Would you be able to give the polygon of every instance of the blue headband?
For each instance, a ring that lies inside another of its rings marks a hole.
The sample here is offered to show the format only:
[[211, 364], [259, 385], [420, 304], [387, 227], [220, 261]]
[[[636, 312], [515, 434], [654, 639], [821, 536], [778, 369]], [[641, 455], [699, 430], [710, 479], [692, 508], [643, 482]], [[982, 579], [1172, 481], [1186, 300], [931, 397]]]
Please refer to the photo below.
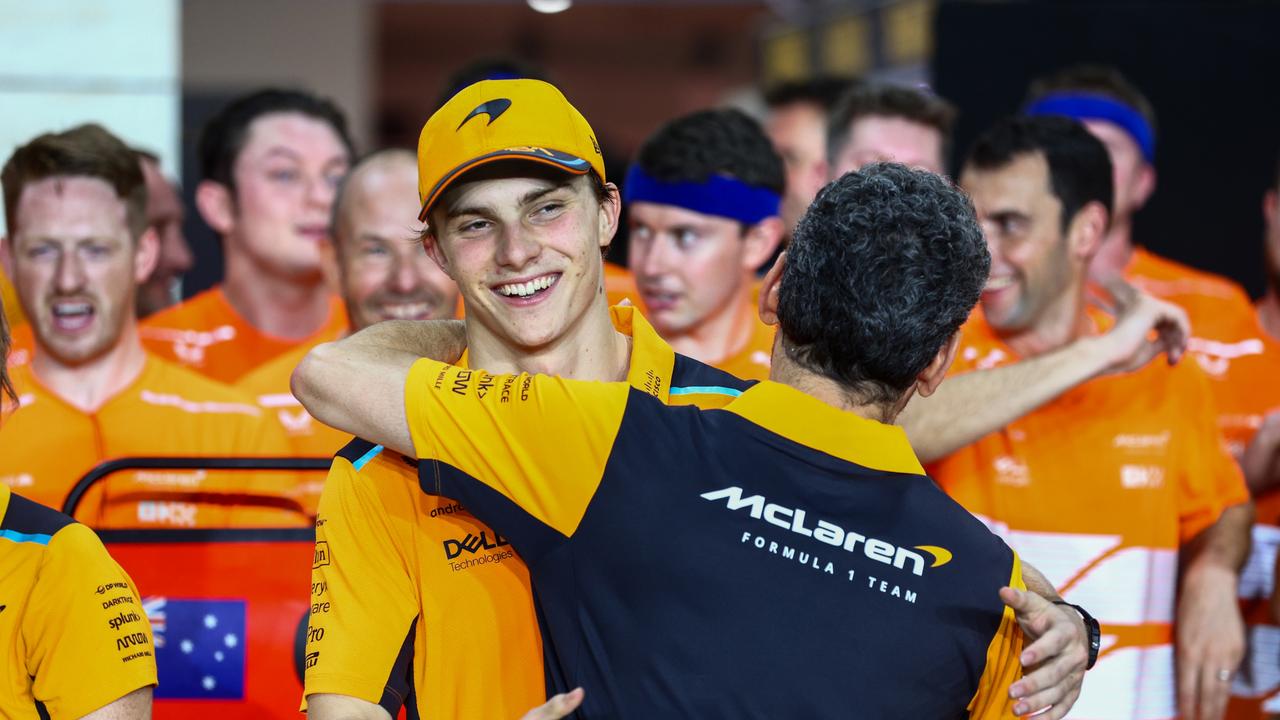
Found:
[[734, 219], [750, 226], [779, 214], [781, 196], [768, 189], [751, 186], [730, 177], [714, 175], [704, 182], [662, 182], [651, 177], [637, 164], [631, 165], [623, 187], [623, 199], [626, 204], [639, 201], [675, 206], [701, 213]]
[[1025, 108], [1024, 114], [1029, 116], [1046, 115], [1062, 115], [1078, 120], [1102, 120], [1114, 123], [1126, 131], [1135, 141], [1148, 163], [1154, 163], [1155, 143], [1154, 131], [1142, 114], [1130, 106], [1108, 97], [1093, 94], [1071, 93], [1049, 94]]

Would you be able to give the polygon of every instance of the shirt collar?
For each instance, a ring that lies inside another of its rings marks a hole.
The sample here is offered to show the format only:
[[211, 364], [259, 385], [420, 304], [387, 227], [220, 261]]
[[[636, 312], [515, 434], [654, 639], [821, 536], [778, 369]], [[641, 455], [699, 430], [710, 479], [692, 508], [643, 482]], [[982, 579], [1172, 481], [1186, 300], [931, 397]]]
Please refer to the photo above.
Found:
[[923, 475], [924, 471], [902, 428], [868, 419], [834, 407], [808, 394], [784, 384], [771, 381], [763, 381], [745, 390], [742, 395], [724, 408], [769, 431], [813, 449], [854, 464], [880, 471], [918, 475]]

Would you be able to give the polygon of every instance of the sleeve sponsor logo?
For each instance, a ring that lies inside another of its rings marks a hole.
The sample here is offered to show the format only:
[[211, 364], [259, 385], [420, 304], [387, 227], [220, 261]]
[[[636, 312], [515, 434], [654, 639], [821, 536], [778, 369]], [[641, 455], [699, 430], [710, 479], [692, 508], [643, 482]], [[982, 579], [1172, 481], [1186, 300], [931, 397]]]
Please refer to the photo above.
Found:
[[313, 555], [313, 570], [318, 568], [330, 565], [330, 553], [327, 541], [317, 541], [315, 547]]
[[102, 595], [110, 591], [118, 589], [127, 591], [131, 590], [130, 586], [124, 582], [113, 582], [103, 585], [99, 585], [96, 590], [96, 594]]

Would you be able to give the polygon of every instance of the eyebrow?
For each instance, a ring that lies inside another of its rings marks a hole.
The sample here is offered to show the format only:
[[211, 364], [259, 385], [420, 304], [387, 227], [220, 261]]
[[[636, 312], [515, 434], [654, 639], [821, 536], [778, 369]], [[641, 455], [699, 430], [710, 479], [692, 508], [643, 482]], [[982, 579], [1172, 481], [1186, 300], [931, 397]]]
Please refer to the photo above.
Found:
[[[519, 205], [528, 205], [547, 195], [570, 186], [571, 179], [547, 187], [530, 191], [521, 197], [518, 202]], [[483, 206], [474, 205], [446, 208], [446, 220], [466, 215], [485, 215], [491, 213], [491, 206]]]

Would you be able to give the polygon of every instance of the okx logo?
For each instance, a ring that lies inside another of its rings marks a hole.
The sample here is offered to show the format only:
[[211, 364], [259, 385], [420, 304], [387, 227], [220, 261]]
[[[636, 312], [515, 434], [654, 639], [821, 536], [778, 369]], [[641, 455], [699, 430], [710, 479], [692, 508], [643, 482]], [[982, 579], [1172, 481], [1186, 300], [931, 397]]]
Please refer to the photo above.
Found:
[[473, 555], [479, 552], [509, 546], [509, 542], [494, 531], [491, 541], [488, 534], [492, 531], [483, 531], [476, 535], [469, 533], [461, 540], [449, 539], [443, 541], [443, 547], [447, 559], [452, 560], [457, 558], [465, 552]]

